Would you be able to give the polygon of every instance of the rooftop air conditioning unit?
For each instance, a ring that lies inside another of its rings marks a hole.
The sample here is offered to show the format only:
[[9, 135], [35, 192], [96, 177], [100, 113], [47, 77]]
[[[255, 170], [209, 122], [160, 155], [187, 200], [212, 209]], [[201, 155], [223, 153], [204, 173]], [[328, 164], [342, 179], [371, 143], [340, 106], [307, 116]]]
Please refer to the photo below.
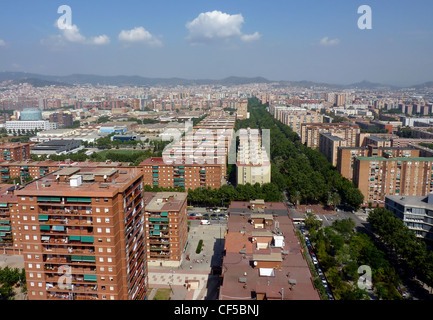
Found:
[[73, 187], [77, 187], [81, 185], [82, 183], [82, 176], [80, 175], [74, 175], [70, 177], [70, 186]]

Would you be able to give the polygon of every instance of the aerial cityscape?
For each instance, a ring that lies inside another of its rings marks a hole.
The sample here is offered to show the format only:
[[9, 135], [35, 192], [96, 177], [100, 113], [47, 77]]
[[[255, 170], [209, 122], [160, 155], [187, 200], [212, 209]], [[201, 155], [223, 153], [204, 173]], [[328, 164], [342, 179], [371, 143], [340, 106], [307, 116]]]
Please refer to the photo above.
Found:
[[323, 2], [279, 1], [238, 1], [170, 1], [83, 2], [1, 2], [0, 20], [0, 300], [68, 301], [73, 300], [220, 301], [219, 308], [176, 306], [171, 315], [264, 315], [259, 304], [241, 304], [269, 300], [313, 301], [326, 300], [432, 300], [433, 282], [433, 25], [431, 17], [433, 3], [422, 1], [385, 3], [350, 1]]

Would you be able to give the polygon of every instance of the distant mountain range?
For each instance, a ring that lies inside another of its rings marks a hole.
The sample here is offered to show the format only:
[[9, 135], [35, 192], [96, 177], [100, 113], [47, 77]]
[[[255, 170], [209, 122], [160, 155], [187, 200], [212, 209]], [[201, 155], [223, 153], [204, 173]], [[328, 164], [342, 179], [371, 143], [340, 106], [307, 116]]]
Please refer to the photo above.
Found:
[[[63, 76], [57, 76], [18, 72], [9, 72], [5, 71], [0, 73], [0, 82], [8, 80], [13, 81], [14, 84], [25, 83], [29, 83], [36, 87], [52, 86], [50, 85], [61, 86], [83, 85], [87, 84], [96, 85], [131, 86], [160, 86], [171, 87], [179, 85], [212, 85], [225, 86], [240, 85], [256, 83], [272, 83], [276, 86], [289, 86], [305, 88], [318, 87], [323, 87], [331, 89], [399, 89], [402, 87], [391, 86], [389, 85], [364, 81], [347, 85], [341, 85], [308, 81], [280, 81], [270, 80], [263, 77], [239, 77], [233, 76], [218, 80], [204, 79], [198, 79], [194, 80], [179, 78], [153, 78], [138, 76], [126, 76], [122, 75], [112, 76], [108, 76], [81, 74], [75, 74]], [[424, 83], [407, 87], [408, 88], [420, 89], [427, 88], [433, 88], [433, 81]]]

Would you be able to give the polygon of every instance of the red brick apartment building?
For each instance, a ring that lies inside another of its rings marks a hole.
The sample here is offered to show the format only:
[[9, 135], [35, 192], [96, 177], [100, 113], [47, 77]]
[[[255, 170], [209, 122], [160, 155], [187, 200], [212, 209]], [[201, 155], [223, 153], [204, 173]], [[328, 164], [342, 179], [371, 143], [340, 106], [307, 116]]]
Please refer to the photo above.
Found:
[[385, 200], [385, 196], [389, 195], [412, 196], [426, 196], [433, 191], [433, 157], [395, 157], [385, 154], [384, 156], [370, 157], [358, 157], [354, 159], [353, 176], [353, 182], [357, 188], [361, 191], [364, 196], [364, 206], [369, 203], [383, 205]]
[[308, 264], [303, 255], [299, 239], [295, 232], [294, 226], [289, 216], [287, 206], [283, 203], [271, 203], [260, 200], [256, 200], [248, 202], [232, 202], [229, 208], [229, 216], [225, 241], [225, 254], [223, 258], [222, 273], [223, 278], [219, 298], [221, 300], [320, 300], [319, 292], [313, 287], [312, 276]]
[[17, 240], [24, 257], [28, 294], [29, 300], [126, 300], [145, 299], [147, 295], [147, 273], [144, 216], [143, 177], [140, 169], [133, 168], [68, 167], [47, 175], [26, 185], [22, 189], [14, 191], [19, 203], [10, 212], [14, 226], [12, 231]]
[[146, 192], [144, 194], [145, 203], [146, 235], [147, 257], [148, 265], [178, 267], [182, 260], [182, 254], [187, 243], [188, 232], [187, 223], [187, 193], [173, 192], [160, 192], [156, 193]]
[[18, 161], [24, 161], [30, 159], [30, 144], [28, 143], [6, 143], [0, 145], [0, 161], [7, 161], [11, 160]]
[[371, 145], [364, 147], [338, 147], [337, 165], [337, 169], [341, 175], [350, 180], [354, 179], [353, 178], [353, 174], [354, 162], [357, 157], [381, 157], [385, 156], [400, 157], [417, 157], [421, 156], [420, 151], [415, 148], [410, 146], [406, 147], [377, 147], [373, 145]]
[[300, 131], [301, 142], [310, 148], [315, 149], [319, 147], [320, 139], [320, 134], [323, 133], [338, 134], [338, 136], [346, 141], [346, 146], [356, 146], [360, 132], [359, 126], [355, 124], [345, 123], [302, 123]]
[[163, 158], [149, 158], [140, 163], [140, 167], [143, 168], [143, 177], [145, 185], [164, 187], [180, 187], [186, 190], [191, 189], [212, 187], [210, 188], [221, 188], [223, 176], [221, 164], [206, 164], [190, 163], [181, 164], [177, 163], [173, 164], [166, 164], [163, 160]]
[[15, 242], [14, 242], [12, 230], [14, 227], [14, 221], [12, 221], [11, 212], [12, 208], [17, 205], [17, 198], [14, 193], [15, 186], [10, 184], [0, 184], [0, 254], [21, 254], [21, 250], [17, 248], [20, 246]]

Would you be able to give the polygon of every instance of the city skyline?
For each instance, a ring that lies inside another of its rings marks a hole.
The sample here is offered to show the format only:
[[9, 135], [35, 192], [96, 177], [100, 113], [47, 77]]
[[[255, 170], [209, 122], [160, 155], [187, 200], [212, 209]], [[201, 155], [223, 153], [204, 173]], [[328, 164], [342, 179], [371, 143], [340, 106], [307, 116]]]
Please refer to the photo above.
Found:
[[[0, 70], [54, 75], [83, 74], [142, 76], [151, 78], [220, 79], [232, 76], [247, 77], [262, 77], [275, 81], [309, 81], [342, 84], [356, 83], [364, 80], [396, 86], [416, 85], [432, 80], [433, 24], [428, 15], [433, 6], [430, 2], [416, 1], [409, 5], [407, 1], [355, 2], [283, 1], [262, 2], [258, 1], [212, 1], [208, 2], [188, 1], [177, 3], [166, 1], [136, 1], [105, 3], [99, 1], [85, 2], [81, 1], [40, 3], [7, 1], [2, 4], [0, 42]], [[372, 30], [358, 29], [358, 7], [369, 4], [372, 11]], [[71, 27], [62, 30], [57, 23], [63, 12], [57, 10], [63, 5], [71, 7]]]

